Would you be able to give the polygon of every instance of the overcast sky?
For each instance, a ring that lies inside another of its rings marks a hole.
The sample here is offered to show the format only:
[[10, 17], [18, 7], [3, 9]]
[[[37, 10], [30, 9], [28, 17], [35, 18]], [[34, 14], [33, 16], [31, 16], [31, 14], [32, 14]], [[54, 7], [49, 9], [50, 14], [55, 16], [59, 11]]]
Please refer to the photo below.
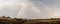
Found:
[[[60, 18], [60, 0], [0, 0], [0, 15], [4, 15], [12, 17], [18, 17], [16, 16], [23, 18], [51, 18], [49, 17], [56, 18]], [[21, 14], [22, 14], [22, 15], [21, 16]]]

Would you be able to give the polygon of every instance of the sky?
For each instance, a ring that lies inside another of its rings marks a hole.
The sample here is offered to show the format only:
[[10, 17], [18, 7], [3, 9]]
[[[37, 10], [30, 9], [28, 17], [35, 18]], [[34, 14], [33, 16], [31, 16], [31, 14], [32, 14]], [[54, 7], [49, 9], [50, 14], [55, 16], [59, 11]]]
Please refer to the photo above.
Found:
[[0, 0], [0, 14], [1, 16], [4, 15], [8, 16], [13, 17], [26, 18], [31, 19], [31, 18], [35, 19], [46, 18], [60, 18], [60, 14], [59, 16], [60, 12], [59, 9], [60, 11], [60, 0]]

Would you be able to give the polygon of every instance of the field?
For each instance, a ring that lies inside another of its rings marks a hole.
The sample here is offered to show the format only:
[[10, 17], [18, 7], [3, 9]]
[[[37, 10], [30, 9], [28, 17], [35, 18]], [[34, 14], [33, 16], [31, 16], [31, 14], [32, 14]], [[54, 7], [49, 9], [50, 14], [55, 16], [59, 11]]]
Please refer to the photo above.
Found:
[[0, 19], [0, 24], [60, 24], [60, 19], [28, 19], [30, 20], [26, 19], [19, 19], [15, 18], [13, 19]]

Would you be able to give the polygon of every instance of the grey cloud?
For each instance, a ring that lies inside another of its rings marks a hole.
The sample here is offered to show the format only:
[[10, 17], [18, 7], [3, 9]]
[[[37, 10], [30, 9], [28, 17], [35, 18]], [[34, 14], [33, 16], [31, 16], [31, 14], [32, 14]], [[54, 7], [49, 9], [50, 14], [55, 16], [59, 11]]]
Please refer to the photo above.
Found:
[[[21, 5], [23, 3], [27, 2], [29, 4], [37, 8], [35, 8], [42, 12], [41, 13], [39, 13], [40, 16], [36, 16], [37, 18], [47, 18], [47, 17], [50, 17], [48, 16], [48, 10], [46, 8], [49, 8], [49, 10], [51, 10], [53, 13], [55, 9], [57, 9], [57, 8], [59, 9], [60, 7], [59, 7], [60, 6], [60, 0], [11, 0], [9, 1], [9, 0], [3, 0], [3, 9], [1, 10], [0, 15], [8, 15], [13, 17], [16, 17], [19, 11], [19, 12], [23, 5]], [[28, 12], [29, 14], [28, 18], [31, 17], [31, 16], [35, 18], [34, 16], [32, 16], [33, 15]], [[24, 17], [27, 17], [27, 16], [24, 16]], [[19, 5], [20, 2], [20, 5]], [[34, 13], [34, 14], [36, 14]], [[58, 7], [59, 7], [59, 8]]]

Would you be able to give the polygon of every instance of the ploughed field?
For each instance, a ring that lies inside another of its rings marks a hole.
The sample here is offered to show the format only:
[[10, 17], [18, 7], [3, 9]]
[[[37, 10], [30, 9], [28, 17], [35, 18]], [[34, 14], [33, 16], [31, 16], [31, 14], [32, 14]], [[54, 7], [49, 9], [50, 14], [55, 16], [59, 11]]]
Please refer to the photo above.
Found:
[[28, 19], [30, 20], [26, 19], [20, 19], [14, 18], [16, 19], [0, 19], [0, 24], [60, 24], [60, 19]]
[[23, 24], [60, 24], [60, 20], [58, 19], [37, 19], [35, 20], [31, 19], [33, 20], [28, 20]]

